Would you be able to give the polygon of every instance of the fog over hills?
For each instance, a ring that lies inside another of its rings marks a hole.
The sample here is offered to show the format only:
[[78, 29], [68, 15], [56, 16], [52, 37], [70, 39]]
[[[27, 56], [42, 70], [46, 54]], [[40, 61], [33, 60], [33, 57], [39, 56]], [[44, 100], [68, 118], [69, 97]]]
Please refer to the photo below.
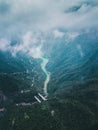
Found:
[[97, 0], [73, 0], [70, 2], [67, 0], [29, 0], [24, 2], [24, 0], [11, 1], [4, 0], [0, 0], [0, 130], [98, 130], [98, 28], [98, 4]]

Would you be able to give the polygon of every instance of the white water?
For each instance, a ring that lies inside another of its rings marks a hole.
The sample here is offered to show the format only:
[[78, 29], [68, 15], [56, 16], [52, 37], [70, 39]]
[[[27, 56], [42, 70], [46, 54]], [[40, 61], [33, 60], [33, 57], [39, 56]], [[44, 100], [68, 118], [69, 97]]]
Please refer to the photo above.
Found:
[[46, 65], [48, 64], [49, 60], [46, 58], [41, 57], [42, 63], [41, 62], [41, 67], [46, 76], [46, 78], [44, 82], [44, 88], [43, 88], [45, 96], [47, 97], [48, 96], [47, 87], [50, 80], [50, 71], [49, 73], [46, 69]]

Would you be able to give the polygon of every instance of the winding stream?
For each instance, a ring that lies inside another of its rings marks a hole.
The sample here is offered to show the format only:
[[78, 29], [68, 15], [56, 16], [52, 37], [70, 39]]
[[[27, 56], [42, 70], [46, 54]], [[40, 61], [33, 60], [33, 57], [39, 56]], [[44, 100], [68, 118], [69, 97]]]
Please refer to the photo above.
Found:
[[47, 97], [48, 96], [47, 87], [50, 80], [50, 72], [47, 71], [46, 66], [48, 64], [49, 60], [46, 58], [41, 57], [42, 63], [41, 62], [41, 67], [46, 76], [46, 78], [44, 82], [44, 88], [43, 88], [45, 96]]

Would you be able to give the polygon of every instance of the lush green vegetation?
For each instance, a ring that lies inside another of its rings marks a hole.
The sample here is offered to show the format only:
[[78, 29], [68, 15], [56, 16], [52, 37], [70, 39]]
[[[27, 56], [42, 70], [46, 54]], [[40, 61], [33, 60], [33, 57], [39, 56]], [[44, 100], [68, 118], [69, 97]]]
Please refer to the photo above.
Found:
[[37, 103], [31, 106], [21, 106], [9, 105], [7, 108], [5, 113], [2, 117], [0, 121], [0, 130], [97, 130], [98, 128], [98, 85], [96, 80], [96, 85], [94, 81], [90, 82], [91, 83], [88, 82], [82, 85], [79, 85], [79, 84], [72, 89], [68, 90], [69, 91], [63, 90], [62, 94], [61, 92], [56, 94], [55, 97], [49, 97], [51, 98], [47, 101], [40, 103], [42, 104]]

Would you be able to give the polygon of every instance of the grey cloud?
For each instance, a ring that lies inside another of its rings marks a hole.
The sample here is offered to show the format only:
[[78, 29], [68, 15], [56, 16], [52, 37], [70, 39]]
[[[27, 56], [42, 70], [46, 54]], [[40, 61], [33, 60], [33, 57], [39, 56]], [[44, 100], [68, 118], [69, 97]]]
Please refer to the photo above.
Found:
[[[48, 30], [48, 32], [54, 29], [62, 28], [66, 30], [79, 30], [89, 28], [96, 28], [98, 25], [98, 13], [97, 15], [98, 9], [98, 5], [97, 7], [98, 1], [96, 0], [72, 0], [71, 2], [68, 0], [29, 0], [24, 2], [24, 0], [19, 0], [15, 1], [13, 0], [9, 0], [11, 1], [7, 1], [7, 6], [3, 5], [1, 9], [8, 13], [5, 15], [4, 13], [1, 17], [0, 15], [0, 35], [7, 36], [16, 36], [16, 37], [29, 31], [42, 31], [46, 33]], [[6, 0], [3, 0], [4, 3], [6, 3]], [[65, 11], [70, 11], [68, 12]]]
[[0, 14], [3, 15], [9, 12], [10, 8], [10, 5], [8, 3], [4, 2], [0, 2]]

